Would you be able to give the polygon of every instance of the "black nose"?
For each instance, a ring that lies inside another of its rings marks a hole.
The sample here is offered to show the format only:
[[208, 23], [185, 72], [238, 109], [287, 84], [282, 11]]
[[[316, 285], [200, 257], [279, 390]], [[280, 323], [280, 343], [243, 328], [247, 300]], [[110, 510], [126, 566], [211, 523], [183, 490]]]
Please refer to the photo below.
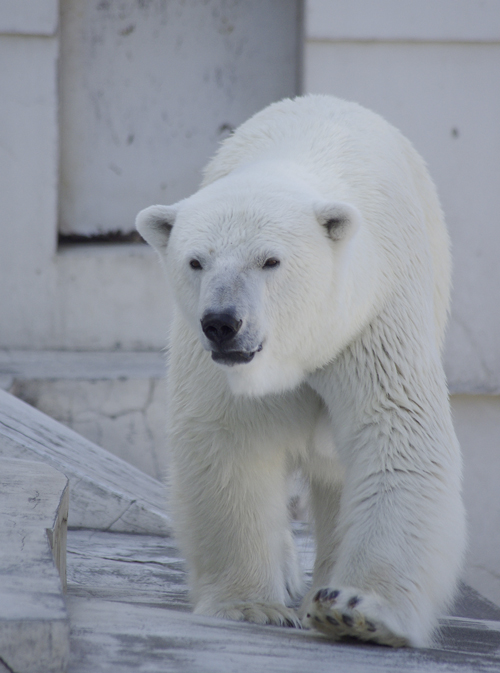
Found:
[[201, 321], [202, 330], [207, 338], [216, 345], [220, 345], [232, 339], [238, 332], [243, 322], [235, 318], [235, 316], [229, 313], [207, 313]]

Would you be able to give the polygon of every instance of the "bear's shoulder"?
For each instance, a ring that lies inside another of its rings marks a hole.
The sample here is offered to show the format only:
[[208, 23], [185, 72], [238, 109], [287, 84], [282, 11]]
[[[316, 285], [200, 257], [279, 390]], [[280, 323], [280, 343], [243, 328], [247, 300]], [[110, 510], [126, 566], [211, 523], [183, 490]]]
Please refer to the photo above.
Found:
[[366, 160], [366, 153], [372, 151], [375, 156], [392, 154], [400, 157], [403, 144], [411, 152], [411, 145], [401, 133], [380, 116], [358, 104], [328, 95], [312, 94], [292, 99], [284, 99], [269, 106], [256, 114], [240, 126], [235, 133], [225, 140], [204, 170], [203, 187], [223, 177], [244, 164], [269, 158], [323, 164], [334, 151], [338, 161], [342, 161], [354, 167], [357, 160]]

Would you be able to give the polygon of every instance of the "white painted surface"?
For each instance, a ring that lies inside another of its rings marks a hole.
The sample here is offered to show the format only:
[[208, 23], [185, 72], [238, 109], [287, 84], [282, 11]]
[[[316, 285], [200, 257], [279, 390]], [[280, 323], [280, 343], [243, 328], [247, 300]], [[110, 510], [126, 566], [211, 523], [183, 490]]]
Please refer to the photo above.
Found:
[[[114, 349], [133, 350], [163, 349], [166, 343], [171, 312], [171, 299], [156, 253], [146, 245], [91, 245], [73, 246], [59, 251], [55, 260], [55, 270], [57, 274], [57, 287], [53, 297], [57, 309], [56, 332], [50, 340], [44, 340], [39, 347], [94, 351]], [[24, 333], [20, 333], [14, 347], [29, 348]]]
[[[500, 388], [500, 313], [497, 309], [500, 273], [495, 254], [500, 245], [500, 231], [495, 225], [499, 208], [500, 163], [499, 98], [500, 47], [498, 42], [384, 42], [396, 26], [446, 27], [447, 33], [415, 33], [418, 39], [492, 40], [500, 22], [495, 20], [499, 2], [456, 2], [446, 15], [447, 1], [431, 2], [413, 3], [370, 2], [332, 3], [310, 0], [306, 9], [308, 37], [305, 47], [304, 90], [323, 91], [354, 99], [382, 113], [408, 135], [428, 161], [442, 197], [453, 240], [455, 265], [454, 305], [446, 357], [451, 386], [455, 392], [497, 392]], [[58, 143], [56, 68], [59, 45], [57, 37], [1, 36], [0, 45], [0, 81], [0, 181], [2, 244], [0, 249], [1, 299], [0, 345], [20, 348], [111, 349], [160, 349], [164, 344], [172, 307], [153, 253], [144, 246], [91, 246], [56, 254]], [[194, 0], [180, 11], [177, 37], [179, 64], [187, 64], [186, 45], [202, 63], [202, 70], [190, 69], [181, 89], [176, 68], [161, 69], [160, 59], [143, 55], [143, 31], [156, 30], [152, 18], [161, 14], [159, 2], [142, 11], [127, 1], [119, 11], [114, 4], [101, 11], [107, 20], [84, 35], [103, 39], [104, 43], [77, 48], [96, 71], [86, 87], [69, 86], [68, 93], [98, 101], [105, 75], [92, 59], [116, 55], [108, 60], [117, 82], [107, 94], [106, 107], [123, 106], [111, 119], [120, 126], [116, 133], [108, 115], [101, 131], [88, 129], [81, 143], [81, 163], [76, 154], [71, 161], [82, 165], [89, 181], [82, 192], [90, 207], [110, 208], [121, 223], [131, 228], [137, 205], [174, 198], [197, 184], [194, 176], [178, 192], [161, 189], [164, 168], [175, 172], [181, 157], [198, 157], [197, 172], [215, 145], [217, 124], [237, 122], [268, 101], [258, 97], [248, 103], [250, 90], [272, 98], [283, 94], [280, 83], [271, 95], [261, 75], [274, 69], [252, 64], [248, 50], [241, 51], [241, 73], [232, 89], [227, 83], [236, 66], [227, 60], [246, 29], [256, 34], [261, 23], [274, 27], [280, 3], [270, 3], [271, 19], [255, 4], [247, 29], [223, 19], [244, 19], [250, 3], [240, 3], [218, 16], [199, 13], [197, 31], [205, 19], [218, 37], [212, 56], [229, 66], [221, 90], [216, 81], [209, 94], [192, 83], [205, 72], [213, 75], [215, 62], [198, 55], [199, 42], [188, 34], [188, 20], [197, 5]], [[100, 168], [86, 166], [85, 153], [102, 145], [101, 164], [109, 156], [128, 162], [117, 197], [96, 196], [96, 182], [112, 185], [119, 177], [106, 167], [109, 183], [103, 180]], [[147, 84], [139, 77], [150, 60], [153, 74], [175, 89], [175, 97], [164, 91], [160, 106], [146, 96], [144, 118], [131, 92], [132, 78], [140, 79], [138, 92]], [[209, 99], [215, 106], [207, 117], [192, 126], [187, 120], [162, 124], [160, 109], [174, 100], [192, 110], [205, 112], [199, 101]], [[31, 14], [11, 3], [2, 6], [3, 17]], [[137, 131], [143, 120], [150, 136], [136, 135], [129, 146], [129, 120]], [[370, 30], [377, 31], [377, 43], [363, 42], [363, 33], [369, 21]], [[98, 11], [96, 2], [85, 5], [81, 17]], [[198, 130], [190, 139], [182, 135], [183, 124]], [[143, 190], [140, 197], [132, 196], [131, 181]], [[37, 5], [52, 13], [54, 4], [47, 1]], [[92, 134], [107, 133], [103, 146]], [[166, 149], [173, 140], [180, 143], [174, 153]], [[72, 60], [60, 59], [67, 70]]]
[[464, 498], [468, 517], [469, 539], [465, 578], [468, 583], [492, 601], [500, 606], [500, 491], [498, 483], [500, 472], [500, 396], [454, 396], [452, 400], [453, 417], [457, 433], [464, 455]]
[[59, 0], [3, 0], [0, 4], [0, 34], [24, 34], [50, 36], [54, 35], [57, 29], [58, 24]]
[[55, 230], [57, 198], [57, 169], [58, 139], [56, 93], [57, 40], [53, 38], [0, 36], [0, 229], [2, 233], [2, 244], [0, 248], [0, 277], [2, 288], [0, 295], [0, 313], [2, 320], [0, 343], [22, 345], [30, 342], [37, 343], [53, 339], [56, 333], [55, 314], [56, 275], [53, 261], [56, 243]]
[[335, 644], [309, 631], [234, 622], [229, 622], [143, 604], [127, 604], [125, 609], [109, 600], [97, 598], [87, 599], [69, 596], [68, 605], [73, 625], [72, 640], [75, 654], [69, 669], [71, 673], [124, 673], [128, 671], [154, 673], [188, 672], [193, 673], [303, 673], [316, 670], [362, 673], [400, 673], [404, 671], [416, 673], [498, 673], [499, 661], [496, 655], [499, 640], [498, 623], [467, 619], [449, 619], [447, 632], [453, 635], [431, 649], [417, 651], [403, 648], [397, 650], [376, 646], [363, 646], [350, 643]]
[[[0, 665], [4, 664], [17, 673], [60, 673], [66, 670], [69, 657], [69, 623], [62, 593], [61, 579], [65, 582], [66, 542], [66, 524], [68, 513], [68, 479], [50, 466], [38, 463], [0, 458]], [[54, 552], [59, 562], [60, 578], [53, 557]]]
[[306, 0], [306, 35], [309, 40], [378, 41], [408, 41], [497, 42], [500, 38], [499, 6], [497, 0], [417, 0], [336, 0]]
[[65, 0], [61, 6], [61, 161], [60, 230], [64, 233], [92, 234], [116, 230], [127, 232], [134, 230], [135, 214], [151, 203], [172, 203], [191, 194], [201, 182], [201, 169], [230, 129], [270, 102], [297, 92], [296, 60], [299, 25], [297, 0], [263, 0], [227, 2], [223, 0], [174, 2], [122, 0], [119, 4], [97, 0]]
[[[500, 154], [498, 73], [500, 69], [500, 42], [491, 42], [500, 23], [500, 4], [495, 0], [472, 2], [454, 1], [453, 12], [447, 12], [448, 0], [426, 0], [418, 4], [388, 0], [326, 3], [319, 0], [308, 0], [306, 12], [308, 34], [304, 55], [304, 90], [330, 92], [356, 100], [380, 112], [404, 131], [427, 159], [441, 193], [454, 244], [455, 274], [454, 304], [446, 357], [451, 386], [455, 392], [498, 392], [500, 388], [500, 313], [497, 308], [500, 268], [496, 261], [500, 233], [495, 224], [499, 210]], [[163, 346], [172, 308], [153, 253], [144, 246], [85, 246], [79, 251], [56, 254], [58, 163], [57, 73], [58, 37], [0, 36], [0, 76], [0, 182], [2, 245], [0, 249], [1, 311], [0, 345], [9, 347], [108, 350], [120, 344], [123, 349], [159, 349]], [[161, 11], [159, 3], [150, 3], [144, 13], [127, 1], [122, 10], [113, 5], [102, 11], [108, 22], [85, 36], [103, 37], [103, 44], [94, 45], [101, 58], [117, 53], [109, 68], [120, 68], [109, 104], [113, 110], [123, 102], [123, 110], [112, 118], [120, 130], [114, 135], [113, 124], [105, 123], [109, 153], [130, 158], [129, 152], [138, 152], [125, 172], [128, 180], [140, 185], [144, 175], [153, 192], [131, 197], [128, 187], [119, 191], [118, 198], [97, 197], [90, 181], [86, 193], [90, 206], [100, 201], [115, 212], [125, 204], [118, 219], [131, 227], [133, 215], [130, 199], [143, 205], [170, 195], [161, 188], [164, 160], [173, 156], [159, 138], [138, 136], [127, 146], [128, 118], [135, 109], [138, 129], [141, 119], [127, 77], [140, 76], [146, 56], [127, 56], [130, 45], [143, 48], [142, 31], [156, 30], [151, 19]], [[216, 87], [207, 97], [218, 106], [189, 139], [178, 131], [175, 158], [199, 151], [197, 171], [215, 143], [216, 121], [235, 123], [268, 100], [256, 99], [247, 109], [239, 108], [248, 91], [265, 91], [263, 75], [274, 69], [252, 65], [248, 51], [242, 50], [241, 73], [233, 89]], [[230, 10], [205, 18], [219, 38], [212, 55], [226, 58], [246, 27], [223, 33], [224, 18], [243, 18], [251, 3], [237, 3]], [[190, 69], [183, 88], [165, 98], [181, 100], [197, 114], [207, 94], [191, 83], [205, 71], [213, 73], [213, 62], [198, 54], [203, 68], [196, 74]], [[202, 43], [188, 36], [187, 18], [197, 5], [193, 0], [179, 14], [179, 64], [187, 44], [195, 54]], [[402, 25], [420, 27], [415, 41], [426, 37], [449, 42], [389, 42], [393, 28]], [[271, 21], [260, 5], [253, 3], [255, 12], [249, 26], [275, 25], [279, 3], [270, 3]], [[174, 126], [149, 121], [157, 108], [148, 97], [143, 126], [161, 133], [174, 132]], [[2, 4], [2, 17], [33, 16], [22, 2]], [[152, 73], [179, 86], [176, 73], [164, 74], [153, 55]], [[81, 148], [83, 156], [98, 143], [91, 133]], [[377, 43], [362, 41], [367, 24], [377, 35]], [[84, 89], [95, 100], [105, 72], [95, 74], [98, 89]], [[85, 63], [95, 65], [91, 40], [86, 47]], [[56, 2], [39, 2], [40, 11], [52, 13]], [[97, 6], [96, 2], [80, 8], [83, 18]], [[101, 182], [102, 172], [96, 169], [87, 179]], [[428, 33], [438, 25], [448, 33]], [[282, 95], [280, 82], [271, 97]], [[119, 179], [110, 169], [109, 179]]]

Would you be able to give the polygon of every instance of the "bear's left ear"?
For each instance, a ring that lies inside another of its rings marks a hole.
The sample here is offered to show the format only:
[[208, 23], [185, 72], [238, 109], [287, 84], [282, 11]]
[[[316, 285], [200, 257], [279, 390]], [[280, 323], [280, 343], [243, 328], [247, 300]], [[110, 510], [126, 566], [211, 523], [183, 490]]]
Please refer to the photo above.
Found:
[[177, 208], [173, 206], [154, 205], [140, 211], [136, 218], [136, 228], [144, 239], [153, 247], [160, 252], [164, 251], [168, 243], [168, 240], [177, 215]]
[[326, 230], [330, 238], [334, 241], [348, 240], [358, 229], [361, 221], [361, 215], [355, 207], [349, 204], [341, 202], [327, 202], [316, 205], [315, 214], [318, 221]]

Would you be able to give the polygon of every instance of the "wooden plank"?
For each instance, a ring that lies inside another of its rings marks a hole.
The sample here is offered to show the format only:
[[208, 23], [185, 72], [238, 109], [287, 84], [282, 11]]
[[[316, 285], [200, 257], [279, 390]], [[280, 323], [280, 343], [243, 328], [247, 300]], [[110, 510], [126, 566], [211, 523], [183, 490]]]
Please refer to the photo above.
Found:
[[80, 530], [70, 532], [68, 551], [69, 583], [69, 594], [73, 596], [102, 598], [118, 603], [140, 603], [146, 605], [159, 605], [177, 609], [190, 610], [186, 581], [186, 571], [185, 564], [172, 539], [145, 535], [110, 534], [105, 532]]
[[70, 527], [165, 535], [171, 534], [170, 519], [164, 511], [165, 495], [164, 485], [154, 479], [11, 395], [0, 390], [0, 454], [8, 457], [43, 461], [66, 474], [70, 480], [70, 509], [68, 523]]
[[[399, 673], [403, 671], [423, 673], [480, 672], [499, 673], [500, 661], [494, 652], [500, 645], [499, 633], [470, 628], [473, 636], [483, 636], [479, 641], [472, 640], [477, 646], [476, 652], [462, 649], [393, 650], [377, 646], [333, 643], [311, 632], [230, 622], [196, 616], [178, 611], [141, 605], [129, 605], [126, 610], [111, 601], [70, 598], [69, 607], [72, 617], [72, 645], [79, 659], [73, 659], [70, 670], [75, 673], [112, 673], [129, 671], [155, 673], [174, 671], [222, 673], [261, 673], [266, 670], [275, 673], [305, 672], [317, 669], [374, 673]], [[488, 645], [484, 636], [488, 634]]]
[[30, 461], [10, 460], [2, 458], [0, 462], [0, 538], [2, 543], [0, 557], [0, 660], [9, 670], [18, 673], [60, 672], [66, 670], [69, 657], [69, 629], [68, 618], [62, 594], [66, 578], [66, 524], [68, 512], [68, 479], [50, 466]]
[[[68, 543], [68, 607], [71, 623], [72, 658], [70, 668], [71, 673], [103, 673], [128, 672], [165, 673], [171, 671], [219, 673], [305, 672], [314, 670], [349, 671], [356, 673], [408, 673], [499, 672], [500, 666], [500, 610], [471, 594], [464, 593], [463, 616], [446, 619], [433, 647], [425, 650], [401, 649], [346, 643], [333, 643], [311, 632], [225, 621], [192, 615], [190, 609], [185, 581], [185, 567], [172, 539], [85, 531], [70, 531]], [[298, 549], [306, 575], [310, 575], [313, 559], [313, 545], [307, 527], [298, 525], [295, 529]], [[476, 610], [486, 609], [489, 622], [466, 616], [471, 606]]]

